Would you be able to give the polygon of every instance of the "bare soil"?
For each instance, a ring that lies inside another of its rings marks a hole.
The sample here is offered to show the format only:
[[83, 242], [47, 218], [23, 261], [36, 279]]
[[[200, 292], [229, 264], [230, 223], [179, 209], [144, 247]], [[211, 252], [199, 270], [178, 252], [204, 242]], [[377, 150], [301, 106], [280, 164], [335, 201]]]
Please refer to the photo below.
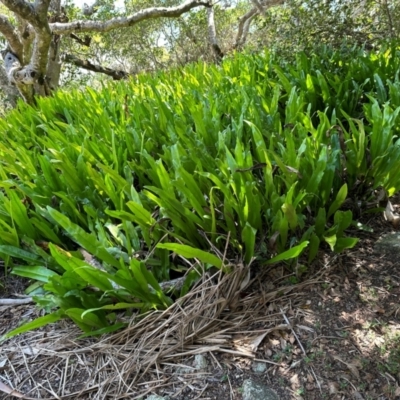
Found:
[[[243, 380], [251, 378], [274, 389], [282, 400], [297, 399], [315, 400], [320, 399], [391, 400], [400, 399], [400, 254], [376, 252], [375, 245], [380, 236], [393, 230], [392, 226], [379, 215], [366, 222], [375, 229], [373, 233], [355, 230], [351, 235], [361, 237], [357, 247], [341, 255], [333, 254], [326, 249], [321, 251], [317, 261], [307, 270], [298, 265], [295, 271], [283, 265], [264, 271], [254, 271], [255, 279], [251, 287], [241, 294], [242, 298], [257, 298], [259, 302], [257, 316], [247, 327], [240, 326], [232, 339], [232, 349], [239, 349], [241, 340], [248, 345], [250, 336], [257, 351], [247, 358], [238, 352], [206, 352], [208, 368], [201, 372], [193, 370], [177, 372], [183, 366], [193, 366], [193, 355], [161, 363], [148, 370], [137, 385], [137, 393], [155, 393], [178, 400], [199, 399], [242, 399]], [[45, 363], [45, 358], [30, 357], [35, 354], [26, 350], [27, 364], [13, 365], [9, 346], [14, 346], [16, 351], [29, 348], [39, 333], [30, 333], [3, 344], [4, 352], [0, 351], [0, 382], [32, 397], [46, 399], [55, 398], [96, 399], [95, 390], [79, 394], [90, 374], [88, 359], [80, 359], [78, 350], [65, 361], [72, 365], [67, 376], [62, 369]], [[40, 314], [33, 305], [0, 307], [0, 336], [22, 322]], [[10, 298], [23, 291], [25, 282], [12, 276], [2, 277], [0, 288], [0, 298]], [[85, 343], [75, 341], [73, 337], [78, 331], [67, 322], [62, 322], [56, 329], [71, 332], [68, 339], [62, 338], [69, 346], [84, 347]], [[286, 286], [298, 287], [297, 291], [277, 297], [272, 301], [264, 301], [269, 291]], [[268, 367], [261, 374], [253, 371], [255, 360], [260, 360]], [[54, 330], [54, 326], [41, 329], [41, 341]], [[100, 398], [137, 398], [137, 396], [106, 396]], [[0, 399], [16, 398], [0, 392]], [[42, 373], [33, 374], [41, 368]]]

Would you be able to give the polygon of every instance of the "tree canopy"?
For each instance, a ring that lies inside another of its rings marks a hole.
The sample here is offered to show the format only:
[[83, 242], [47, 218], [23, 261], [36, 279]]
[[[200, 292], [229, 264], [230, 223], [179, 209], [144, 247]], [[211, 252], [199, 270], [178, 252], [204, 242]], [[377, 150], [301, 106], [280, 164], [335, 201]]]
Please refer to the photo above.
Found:
[[256, 51], [265, 47], [291, 55], [294, 50], [310, 49], [321, 44], [340, 46], [345, 42], [349, 44], [364, 44], [371, 47], [383, 40], [398, 40], [400, 29], [400, 5], [394, 0], [383, 0], [379, 2], [368, 0], [210, 0], [150, 0], [144, 1], [126, 0], [123, 7], [117, 7], [114, 0], [97, 0], [92, 4], [79, 8], [69, 0], [0, 0], [0, 41], [3, 45], [3, 64], [0, 68], [0, 89], [13, 106], [20, 95], [27, 103], [33, 103], [35, 95], [47, 96], [64, 83], [76, 85], [91, 78], [90, 74], [78, 73], [83, 69], [98, 73], [116, 80], [122, 79], [142, 71], [156, 70], [200, 60], [219, 62], [226, 54], [245, 47]]

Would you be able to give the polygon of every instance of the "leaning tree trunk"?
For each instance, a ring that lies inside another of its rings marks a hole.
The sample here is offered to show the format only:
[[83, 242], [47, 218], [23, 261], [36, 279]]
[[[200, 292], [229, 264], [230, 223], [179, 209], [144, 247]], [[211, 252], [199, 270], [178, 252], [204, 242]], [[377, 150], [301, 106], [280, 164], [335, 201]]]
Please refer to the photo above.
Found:
[[47, 16], [50, 0], [40, 0], [33, 3], [29, 3], [22, 0], [1, 0], [4, 5], [17, 16], [17, 20], [20, 24], [18, 30], [13, 26], [7, 17], [1, 15], [0, 26], [0, 30], [8, 41], [8, 48], [5, 52], [4, 57], [4, 64], [8, 79], [11, 84], [15, 85], [26, 102], [34, 103], [34, 94], [46, 95], [45, 84], [45, 79], [47, 67], [48, 53], [52, 35], [49, 25]]
[[[116, 29], [129, 27], [148, 19], [165, 17], [170, 18], [176, 18], [196, 7], [202, 6], [211, 7], [210, 0], [187, 0], [183, 4], [173, 7], [152, 7], [141, 10], [129, 16], [112, 18], [107, 21], [98, 21], [90, 20], [69, 22], [63, 11], [60, 0], [37, 0], [33, 3], [29, 0], [0, 0], [15, 16], [16, 26], [8, 16], [0, 15], [0, 32], [8, 42], [8, 46], [3, 55], [5, 72], [10, 85], [14, 86], [27, 103], [34, 104], [36, 96], [49, 96], [59, 85], [61, 61], [60, 47], [62, 36], [66, 35], [77, 38], [76, 33], [93, 32], [106, 32]], [[99, 72], [111, 74], [108, 69], [101, 68]], [[78, 42], [82, 40], [78, 36]], [[2, 81], [0, 75], [0, 86]], [[94, 64], [90, 64], [91, 69]], [[11, 88], [5, 92], [13, 90]]]

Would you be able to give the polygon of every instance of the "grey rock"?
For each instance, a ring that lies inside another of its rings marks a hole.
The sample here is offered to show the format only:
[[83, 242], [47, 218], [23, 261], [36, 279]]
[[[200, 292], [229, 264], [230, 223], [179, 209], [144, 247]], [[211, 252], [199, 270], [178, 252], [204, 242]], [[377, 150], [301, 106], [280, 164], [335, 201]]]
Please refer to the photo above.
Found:
[[147, 397], [147, 400], [169, 400], [169, 397], [165, 397], [154, 394]]
[[272, 390], [268, 388], [264, 385], [257, 383], [250, 379], [246, 379], [243, 384], [243, 400], [279, 400], [278, 395]]
[[391, 253], [398, 254], [398, 253], [400, 249], [400, 233], [391, 233], [381, 237], [377, 242], [375, 246], [375, 250], [380, 251], [387, 254]]
[[177, 369], [176, 373], [182, 375], [194, 373], [197, 370], [193, 367], [189, 366], [185, 366]]
[[264, 373], [267, 369], [267, 364], [262, 362], [253, 362], [251, 367], [254, 372], [258, 374], [260, 374]]
[[206, 357], [200, 354], [195, 356], [194, 363], [193, 365], [196, 370], [204, 370], [207, 368], [208, 364]]

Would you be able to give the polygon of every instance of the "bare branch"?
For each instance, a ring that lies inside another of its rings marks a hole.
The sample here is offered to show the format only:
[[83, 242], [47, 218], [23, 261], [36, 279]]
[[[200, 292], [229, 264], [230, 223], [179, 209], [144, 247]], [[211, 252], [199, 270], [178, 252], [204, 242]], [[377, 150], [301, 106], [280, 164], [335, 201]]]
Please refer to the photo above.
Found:
[[[144, 20], [163, 17], [168, 18], [178, 17], [184, 13], [194, 8], [201, 6], [209, 7], [210, 5], [207, 1], [197, 0], [189, 0], [184, 3], [175, 7], [152, 7], [141, 10], [127, 17], [117, 17], [104, 22], [98, 21], [76, 21], [68, 23], [57, 23], [49, 24], [53, 33], [65, 35], [66, 34], [84, 32], [107, 32], [116, 29], [132, 26]], [[13, 1], [11, 0], [1, 0], [4, 1]]]
[[0, 32], [5, 36], [12, 51], [20, 57], [22, 56], [23, 52], [23, 46], [20, 39], [17, 31], [5, 15], [0, 14]]
[[72, 33], [68, 36], [74, 40], [78, 42], [79, 44], [83, 46], [90, 47], [91, 41], [91, 37], [86, 35], [85, 35], [84, 39], [82, 39], [73, 33]]
[[238, 31], [236, 37], [234, 48], [237, 48], [243, 45], [246, 41], [250, 26], [251, 22], [257, 14], [258, 15], [261, 11], [264, 16], [266, 10], [272, 7], [283, 4], [286, 0], [267, 0], [261, 3], [257, 0], [251, 0], [256, 6], [249, 11], [245, 14], [239, 19]]
[[238, 31], [237, 33], [234, 47], [237, 48], [241, 46], [245, 42], [247, 34], [248, 33], [244, 34], [245, 30], [245, 24], [249, 21], [250, 21], [256, 16], [258, 12], [256, 8], [253, 8], [245, 14], [239, 19]]
[[124, 71], [120, 70], [116, 70], [91, 63], [89, 60], [82, 60], [75, 56], [70, 54], [66, 54], [62, 57], [64, 61], [72, 64], [84, 69], [95, 72], [105, 74], [112, 77], [115, 80], [119, 80], [124, 79], [130, 76], [130, 74]]

